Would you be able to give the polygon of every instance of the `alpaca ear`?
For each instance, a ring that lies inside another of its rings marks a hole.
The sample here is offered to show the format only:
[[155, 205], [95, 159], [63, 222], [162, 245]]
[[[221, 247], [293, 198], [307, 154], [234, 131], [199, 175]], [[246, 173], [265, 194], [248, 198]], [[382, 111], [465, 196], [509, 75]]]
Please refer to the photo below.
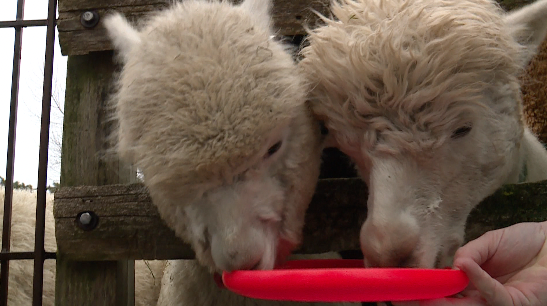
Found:
[[105, 18], [104, 25], [107, 31], [115, 49], [117, 49], [125, 60], [132, 49], [141, 42], [138, 31], [132, 27], [129, 23], [123, 16], [118, 13], [116, 13]]
[[509, 13], [505, 17], [506, 26], [512, 35], [525, 49], [521, 56], [521, 59], [523, 66], [527, 64], [536, 53], [538, 47], [543, 41], [547, 33], [547, 0], [539, 0], [532, 4]]
[[241, 5], [241, 7], [248, 11], [253, 17], [257, 23], [262, 24], [266, 28], [270, 28], [271, 15], [270, 11], [272, 6], [271, 0], [245, 0]]

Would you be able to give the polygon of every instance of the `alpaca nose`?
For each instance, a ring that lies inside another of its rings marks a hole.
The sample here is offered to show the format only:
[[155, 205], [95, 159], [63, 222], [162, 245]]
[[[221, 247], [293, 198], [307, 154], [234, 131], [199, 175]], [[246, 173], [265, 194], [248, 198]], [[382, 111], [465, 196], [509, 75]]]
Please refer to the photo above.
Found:
[[365, 266], [370, 267], [412, 267], [416, 266], [418, 259], [415, 255], [415, 251], [419, 238], [419, 232], [417, 226], [412, 222], [393, 222], [380, 223], [367, 220], [364, 224], [361, 230], [360, 237], [361, 248], [364, 256]]
[[212, 252], [214, 262], [217, 267], [224, 271], [245, 270], [250, 270], [257, 269], [260, 265], [262, 254], [258, 252], [243, 252], [233, 249], [232, 250], [228, 249], [229, 250], [225, 250], [217, 252]]
[[259, 267], [265, 251], [262, 243], [258, 242], [252, 243], [253, 240], [247, 240], [240, 236], [239, 239], [233, 240], [226, 240], [214, 235], [211, 240], [211, 254], [216, 267], [224, 271], [245, 270], [257, 269]]
[[386, 252], [386, 254], [380, 255], [368, 251], [364, 248], [363, 253], [365, 254], [364, 257], [365, 266], [370, 268], [379, 267], [398, 267], [402, 268], [407, 267], [413, 267], [414, 258], [411, 252], [406, 252], [402, 253], [398, 250], [393, 250], [390, 252]]

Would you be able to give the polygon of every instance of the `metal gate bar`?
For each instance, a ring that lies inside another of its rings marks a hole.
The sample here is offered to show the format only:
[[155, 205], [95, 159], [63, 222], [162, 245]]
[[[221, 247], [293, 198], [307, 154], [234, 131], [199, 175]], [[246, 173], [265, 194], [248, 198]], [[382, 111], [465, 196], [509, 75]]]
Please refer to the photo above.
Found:
[[26, 27], [43, 26], [47, 26], [47, 21], [48, 20], [45, 19], [41, 20], [26, 20], [6, 21], [0, 21], [0, 28], [17, 27]]
[[[12, 208], [13, 184], [13, 176], [17, 116], [18, 101], [19, 81], [21, 55], [22, 37], [22, 27], [15, 27], [15, 32], [11, 90], [10, 111], [9, 126], [5, 186], [4, 212], [3, 219], [2, 246], [1, 252], [5, 253], [10, 251]], [[7, 306], [8, 283], [9, 273], [9, 260], [0, 260], [0, 305]], [[24, 0], [17, 0], [16, 21], [22, 20], [24, 15]]]
[[[34, 259], [33, 296], [33, 306], [42, 305], [43, 283], [43, 267], [45, 259], [55, 259], [57, 254], [44, 251], [45, 218], [47, 179], [47, 171], [50, 115], [53, 67], [57, 0], [48, 0], [48, 17], [44, 20], [24, 20], [24, 0], [17, 0], [17, 8], [16, 21], [0, 21], [0, 28], [6, 28], [11, 27], [15, 29], [10, 108], [5, 188], [4, 211], [2, 233], [2, 248], [0, 254], [0, 306], [7, 306], [9, 270], [9, 260], [15, 260]], [[13, 176], [17, 119], [18, 99], [21, 52], [23, 27], [32, 27], [34, 26], [47, 26], [46, 33], [46, 42], [42, 107], [37, 194], [35, 240], [35, 248], [33, 252], [10, 252], [10, 247], [13, 189]]]
[[53, 68], [56, 16], [56, 0], [49, 0], [48, 5], [48, 10], [44, 74], [42, 105], [42, 113], [40, 137], [39, 162], [37, 194], [35, 241], [34, 273], [33, 284], [33, 306], [42, 306], [43, 279], [43, 271], [45, 256], [44, 244], [45, 224], [46, 198], [48, 161], [49, 135], [51, 102], [52, 82]]

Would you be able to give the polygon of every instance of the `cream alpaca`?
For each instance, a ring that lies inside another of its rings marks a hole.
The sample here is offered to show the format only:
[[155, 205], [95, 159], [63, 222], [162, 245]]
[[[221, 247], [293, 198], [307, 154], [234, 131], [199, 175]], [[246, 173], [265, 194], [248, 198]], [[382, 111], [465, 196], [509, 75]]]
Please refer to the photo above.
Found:
[[270, 36], [267, 1], [250, 1], [234, 7], [227, 2], [184, 1], [152, 18], [140, 31], [134, 30], [121, 16], [116, 15], [105, 21], [115, 44], [126, 61], [120, 78], [116, 106], [119, 123], [119, 151], [122, 156], [131, 160], [143, 171], [145, 183], [162, 217], [178, 236], [191, 243], [199, 260], [213, 269], [230, 270], [244, 268], [272, 269], [279, 255], [286, 256], [293, 247], [299, 243], [305, 211], [313, 193], [319, 171], [320, 151], [319, 127], [312, 119], [305, 104], [305, 93], [292, 59]]
[[517, 77], [547, 32], [547, 1], [543, 0], [506, 16], [493, 0], [341, 0], [332, 4], [333, 19], [323, 18], [326, 24], [310, 33], [310, 45], [303, 50], [304, 59], [300, 64], [313, 89], [311, 97], [314, 113], [325, 122], [333, 137], [333, 143], [352, 158], [369, 187], [368, 216], [361, 230], [360, 239], [366, 266], [397, 266], [442, 267], [450, 264], [452, 256], [463, 240], [465, 221], [471, 209], [504, 183], [514, 183], [526, 173], [526, 181], [547, 179], [547, 154], [535, 137], [525, 127], [521, 118], [521, 97]]
[[[26, 252], [34, 250], [34, 242], [36, 211], [36, 192], [14, 190], [12, 202], [11, 251], [18, 252]], [[29, 260], [15, 260], [10, 262], [8, 289], [8, 305], [32, 305], [33, 261]], [[44, 267], [43, 306], [53, 306], [55, 294], [55, 261], [51, 260], [45, 260]], [[56, 252], [56, 247], [54, 222], [52, 210], [53, 196], [48, 194], [46, 200], [45, 250], [49, 252]], [[0, 218], [3, 218], [4, 210], [4, 187], [0, 187], [0, 198], [2, 205], [0, 205]], [[0, 226], [0, 235], [3, 229]]]
[[313, 119], [305, 102], [306, 92], [293, 60], [280, 43], [271, 39], [269, 0], [248, 0], [237, 6], [229, 3], [187, 0], [157, 14], [137, 30], [118, 14], [107, 18], [105, 24], [124, 62], [115, 104], [119, 124], [118, 147], [119, 154], [134, 163], [144, 173], [144, 181], [161, 216], [177, 235], [191, 244], [202, 267], [193, 262], [169, 262], [162, 285], [161, 305], [223, 304], [254, 305], [257, 301], [244, 299], [214, 285], [211, 271], [242, 269], [270, 269], [289, 254], [300, 242], [305, 212], [313, 194], [319, 171], [321, 140], [319, 125]]
[[[20, 252], [34, 250], [35, 219], [36, 211], [36, 192], [14, 190], [12, 205], [11, 251]], [[163, 275], [164, 261], [150, 261], [147, 266], [143, 261], [136, 261], [135, 294], [135, 306], [149, 306], [156, 305], [160, 292], [160, 281]], [[33, 265], [32, 260], [15, 260], [10, 262], [10, 267], [8, 287], [8, 305], [32, 305]], [[43, 295], [43, 306], [53, 306], [55, 297], [55, 272], [56, 266], [54, 260], [46, 260], [44, 264]], [[46, 202], [45, 251], [56, 252], [55, 228], [52, 210], [53, 206], [53, 195], [47, 194]], [[0, 199], [2, 204], [4, 197], [4, 189], [0, 188]], [[0, 205], [0, 219], [3, 218], [3, 205]], [[0, 226], [0, 236], [3, 231]]]

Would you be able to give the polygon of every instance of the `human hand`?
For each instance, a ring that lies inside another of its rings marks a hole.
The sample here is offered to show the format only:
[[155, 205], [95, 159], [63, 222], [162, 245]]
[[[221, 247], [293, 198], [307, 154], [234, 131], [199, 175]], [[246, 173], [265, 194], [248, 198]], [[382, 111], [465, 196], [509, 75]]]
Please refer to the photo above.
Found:
[[456, 296], [442, 299], [405, 303], [397, 303], [397, 305], [443, 306], [476, 305], [510, 306], [515, 305], [547, 305], [547, 222], [540, 223], [521, 223], [502, 229], [489, 232], [460, 248], [456, 253], [454, 260], [454, 267], [465, 272], [470, 280], [470, 285], [462, 292]]

